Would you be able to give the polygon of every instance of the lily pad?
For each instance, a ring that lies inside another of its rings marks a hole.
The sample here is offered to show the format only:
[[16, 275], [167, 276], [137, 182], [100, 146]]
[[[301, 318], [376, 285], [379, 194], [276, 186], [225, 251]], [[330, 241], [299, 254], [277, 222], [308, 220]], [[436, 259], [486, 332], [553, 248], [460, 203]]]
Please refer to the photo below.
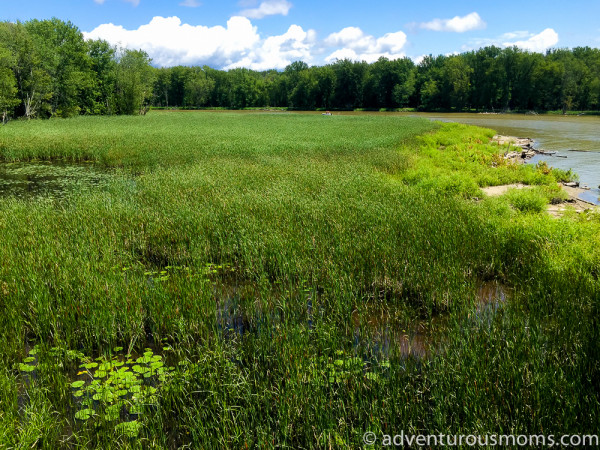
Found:
[[87, 420], [95, 414], [95, 413], [94, 409], [89, 408], [78, 411], [75, 415], [75, 418], [79, 420]]
[[149, 369], [146, 367], [145, 367], [138, 365], [134, 365], [132, 368], [133, 371], [141, 374], [147, 372]]
[[142, 404], [135, 403], [130, 407], [129, 412], [131, 414], [143, 414], [144, 410], [144, 405]]
[[373, 381], [377, 381], [379, 378], [377, 374], [371, 372], [367, 372], [365, 376], [368, 380]]
[[129, 437], [133, 438], [137, 437], [141, 430], [142, 424], [137, 421], [133, 421], [129, 422], [123, 422], [115, 426], [116, 431], [124, 434]]
[[108, 421], [114, 421], [120, 418], [120, 412], [122, 405], [120, 404], [116, 404], [110, 406], [106, 408], [104, 418]]
[[35, 370], [35, 366], [21, 363], [19, 363], [19, 370], [25, 372], [32, 372]]
[[71, 382], [71, 387], [76, 388], [80, 388], [85, 385], [85, 381], [81, 380], [77, 381], [76, 381], [72, 383]]
[[112, 392], [106, 391], [104, 392], [95, 394], [93, 397], [94, 400], [99, 401], [101, 400], [105, 402], [110, 403], [114, 401], [115, 400], [115, 396]]

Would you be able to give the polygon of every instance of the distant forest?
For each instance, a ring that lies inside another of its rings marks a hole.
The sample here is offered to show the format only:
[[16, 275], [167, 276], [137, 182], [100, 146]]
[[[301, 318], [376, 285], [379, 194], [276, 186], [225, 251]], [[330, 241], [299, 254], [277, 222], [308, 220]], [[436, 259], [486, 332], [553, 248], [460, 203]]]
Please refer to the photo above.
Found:
[[413, 108], [426, 111], [505, 111], [600, 110], [600, 49], [585, 47], [549, 50], [545, 55], [512, 48], [489, 47], [456, 55], [427, 56], [418, 65], [408, 58], [393, 60], [382, 58], [373, 63], [340, 60], [328, 65], [310, 67], [302, 61], [293, 62], [282, 71], [272, 70], [260, 72], [242, 68], [225, 71], [207, 67], [189, 67], [155, 68], [145, 51], [115, 48], [103, 40], [85, 40], [79, 29], [70, 22], [53, 19], [13, 23], [0, 21], [0, 114], [3, 122], [12, 117], [67, 117], [82, 114], [144, 114], [150, 106], [190, 108], [217, 107], [225, 108], [282, 107], [297, 109], [380, 109]]

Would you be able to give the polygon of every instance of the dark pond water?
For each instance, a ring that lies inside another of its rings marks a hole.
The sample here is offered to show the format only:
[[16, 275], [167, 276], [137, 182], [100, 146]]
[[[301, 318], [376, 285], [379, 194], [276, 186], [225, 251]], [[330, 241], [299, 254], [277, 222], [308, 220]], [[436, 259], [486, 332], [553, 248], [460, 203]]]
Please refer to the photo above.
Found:
[[[434, 354], [447, 335], [449, 324], [449, 316], [434, 316], [431, 320], [418, 320], [408, 325], [402, 326], [394, 319], [392, 310], [384, 303], [353, 313], [350, 319], [350, 325], [356, 350], [362, 357], [376, 359], [394, 356], [421, 358]], [[217, 302], [216, 315], [218, 328], [226, 339], [237, 341], [249, 333], [261, 333], [276, 334], [277, 325], [285, 321], [279, 316], [276, 308], [268, 307], [256, 307], [257, 303], [253, 299], [260, 297], [259, 291], [251, 284], [221, 285], [213, 291]], [[475, 294], [475, 305], [468, 315], [469, 319], [475, 322], [489, 322], [506, 301], [509, 295], [509, 289], [498, 281], [479, 282]], [[318, 317], [322, 319], [326, 314], [322, 306], [318, 306], [318, 295], [313, 291], [301, 291], [293, 294], [289, 300], [298, 305], [297, 316], [292, 319], [298, 323], [306, 323], [309, 330], [313, 328], [313, 321]]]
[[75, 163], [40, 161], [36, 162], [0, 162], [0, 198], [9, 196], [22, 199], [27, 199], [39, 197], [50, 198], [62, 198], [76, 191], [93, 189], [107, 184], [112, 175], [107, 169], [103, 169], [91, 163]]

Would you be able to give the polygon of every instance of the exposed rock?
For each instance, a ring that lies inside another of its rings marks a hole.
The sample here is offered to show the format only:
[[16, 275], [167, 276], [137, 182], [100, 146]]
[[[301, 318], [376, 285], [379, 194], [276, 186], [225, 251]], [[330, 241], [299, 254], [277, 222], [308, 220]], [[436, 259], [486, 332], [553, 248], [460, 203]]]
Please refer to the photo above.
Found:
[[533, 139], [527, 138], [521, 138], [512, 136], [496, 135], [492, 138], [492, 142], [495, 142], [499, 145], [504, 145], [509, 144], [520, 147], [524, 149], [533, 148], [533, 143], [534, 143]]
[[[504, 158], [513, 162], [518, 163], [526, 161], [530, 159], [535, 155], [537, 151], [533, 146], [533, 139], [527, 138], [520, 138], [512, 136], [496, 135], [492, 138], [492, 142], [496, 143], [500, 146], [508, 145], [509, 151], [505, 153]], [[515, 150], [514, 147], [520, 147], [522, 151]]]

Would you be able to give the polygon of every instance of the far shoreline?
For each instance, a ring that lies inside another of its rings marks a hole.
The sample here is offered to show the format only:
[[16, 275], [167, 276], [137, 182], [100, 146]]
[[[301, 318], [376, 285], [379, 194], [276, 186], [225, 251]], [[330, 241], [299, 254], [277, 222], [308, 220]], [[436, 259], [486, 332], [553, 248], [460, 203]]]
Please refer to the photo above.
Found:
[[374, 113], [417, 113], [440, 114], [470, 114], [493, 115], [521, 115], [534, 116], [538, 115], [547, 116], [600, 116], [600, 110], [591, 110], [581, 111], [575, 110], [566, 112], [554, 110], [543, 111], [533, 110], [511, 110], [505, 111], [483, 110], [426, 110], [414, 108], [326, 108], [305, 109], [288, 107], [280, 107], [270, 106], [238, 108], [228, 107], [195, 107], [191, 108], [175, 106], [171, 107], [155, 106], [151, 106], [149, 111], [256, 111], [273, 112], [277, 111], [288, 112], [323, 112], [327, 111], [336, 112], [352, 112], [357, 113], [361, 112]]

